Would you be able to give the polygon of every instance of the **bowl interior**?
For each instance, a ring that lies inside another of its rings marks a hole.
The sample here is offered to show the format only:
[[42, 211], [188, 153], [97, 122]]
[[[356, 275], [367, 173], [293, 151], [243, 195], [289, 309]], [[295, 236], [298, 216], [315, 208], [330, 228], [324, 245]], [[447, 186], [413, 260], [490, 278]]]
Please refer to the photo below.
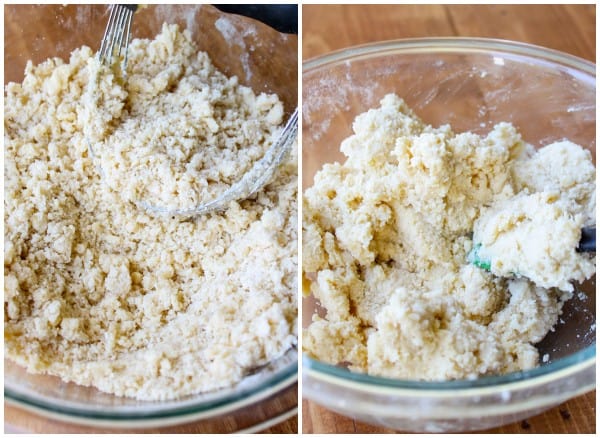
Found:
[[[538, 148], [561, 139], [568, 139], [590, 150], [595, 164], [595, 66], [588, 62], [556, 52], [528, 45], [500, 41], [452, 38], [448, 39], [407, 40], [353, 48], [306, 62], [303, 67], [303, 165], [302, 174], [303, 188], [311, 187], [315, 173], [325, 163], [345, 160], [339, 149], [340, 141], [352, 134], [352, 120], [359, 114], [378, 105], [385, 94], [396, 93], [426, 122], [434, 126], [450, 124], [455, 132], [470, 131], [485, 135], [497, 122], [512, 122], [521, 133], [524, 140]], [[538, 345], [541, 358], [548, 353], [549, 363], [577, 352], [595, 343], [595, 276], [581, 285], [577, 285], [575, 296], [565, 306], [558, 325]], [[313, 313], [323, 311], [313, 297], [303, 298], [303, 327], [309, 326]]]
[[[160, 32], [163, 22], [179, 24], [181, 28], [190, 30], [199, 49], [208, 53], [216, 67], [229, 76], [237, 75], [241, 83], [251, 87], [256, 92], [277, 93], [288, 112], [297, 106], [297, 36], [280, 33], [258, 21], [237, 15], [225, 14], [210, 5], [148, 5], [135, 12], [131, 38], [152, 38]], [[62, 409], [68, 414], [82, 417], [100, 415], [116, 417], [143, 418], [154, 415], [177, 415], [194, 411], [211, 409], [261, 391], [270, 392], [269, 387], [284, 380], [297, 379], [297, 351], [293, 349], [269, 365], [256, 370], [236, 387], [166, 402], [144, 402], [118, 397], [63, 381], [53, 376], [30, 374], [10, 361], [5, 360], [5, 397], [51, 411]], [[51, 57], [59, 57], [68, 62], [71, 51], [84, 45], [98, 50], [109, 15], [107, 5], [4, 5], [5, 83], [22, 81], [27, 60], [37, 64]]]

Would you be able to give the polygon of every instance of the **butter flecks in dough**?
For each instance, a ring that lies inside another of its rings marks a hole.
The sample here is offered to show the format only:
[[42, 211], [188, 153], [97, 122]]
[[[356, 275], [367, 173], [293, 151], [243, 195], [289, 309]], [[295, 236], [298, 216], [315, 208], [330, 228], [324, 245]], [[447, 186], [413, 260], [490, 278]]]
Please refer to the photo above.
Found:
[[[350, 369], [390, 377], [431, 380], [469, 378], [530, 368], [538, 364], [538, 354], [533, 344], [541, 340], [556, 322], [564, 301], [571, 295], [557, 289], [539, 287], [524, 278], [500, 278], [467, 263], [467, 254], [473, 246], [471, 236], [475, 223], [488, 206], [510, 201], [536, 189], [513, 175], [520, 165], [535, 173], [536, 164], [527, 165], [528, 160], [539, 159], [511, 124], [499, 123], [484, 137], [469, 133], [454, 134], [449, 126], [434, 128], [425, 124], [396, 95], [387, 95], [378, 107], [358, 116], [353, 125], [354, 134], [342, 142], [341, 149], [347, 158], [345, 162], [325, 164], [315, 176], [314, 185], [305, 191], [303, 202], [303, 269], [306, 286], [325, 310], [304, 332], [303, 347], [308, 354], [331, 363], [348, 365]], [[576, 185], [581, 192], [568, 199], [590, 200], [593, 188], [588, 179]], [[588, 203], [574, 207], [594, 218]], [[523, 177], [532, 185], [535, 178]]]

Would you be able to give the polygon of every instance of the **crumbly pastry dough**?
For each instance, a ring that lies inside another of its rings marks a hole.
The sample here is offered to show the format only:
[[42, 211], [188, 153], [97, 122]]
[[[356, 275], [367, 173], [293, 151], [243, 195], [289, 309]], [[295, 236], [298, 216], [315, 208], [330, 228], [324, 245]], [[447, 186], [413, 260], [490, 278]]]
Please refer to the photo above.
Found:
[[90, 80], [83, 97], [86, 108], [81, 114], [86, 136], [107, 184], [127, 200], [168, 210], [188, 210], [215, 199], [247, 172], [264, 154], [280, 130], [284, 108], [276, 95], [256, 94], [248, 87], [239, 86], [237, 77], [227, 77], [215, 70], [207, 54], [196, 50], [188, 34], [179, 32], [175, 26], [165, 26], [154, 41], [134, 40], [130, 47], [126, 81], [122, 76], [118, 63], [110, 67], [102, 66], [96, 58], [89, 59]]
[[[162, 172], [162, 162], [181, 163], [190, 157], [197, 172], [219, 187], [230, 182], [227, 175], [240, 172], [270, 145], [281, 128], [281, 104], [275, 95], [258, 95], [215, 70], [206, 54], [197, 52], [187, 33], [166, 25], [156, 39], [131, 41], [127, 82], [93, 73], [99, 67], [90, 48], [75, 49], [68, 63], [53, 58], [35, 67], [28, 63], [24, 83], [7, 85], [5, 107], [5, 356], [35, 373], [46, 372], [83, 385], [92, 385], [106, 392], [148, 400], [168, 399], [229, 386], [240, 381], [249, 371], [276, 358], [296, 344], [297, 210], [297, 170], [295, 149], [272, 182], [251, 199], [232, 203], [224, 213], [204, 215], [187, 221], [152, 216], [125, 200], [140, 174], [123, 172], [119, 181], [102, 180], [98, 167], [119, 173], [118, 165], [154, 167], [165, 184], [158, 194], [180, 192], [179, 182]], [[97, 160], [90, 159], [88, 144], [89, 139], [96, 141]], [[178, 154], [189, 146], [193, 155], [168, 157], [168, 153]], [[129, 129], [130, 142], [118, 143]], [[200, 151], [195, 149], [199, 138], [205, 138]], [[101, 93], [91, 79], [102, 81]], [[104, 100], [88, 102], [98, 95]], [[95, 104], [101, 111], [89, 112]]]
[[[582, 223], [595, 223], [595, 170], [589, 153], [573, 143], [561, 142], [535, 152], [509, 123], [500, 123], [484, 138], [470, 132], [455, 134], [448, 125], [436, 128], [426, 125], [396, 95], [386, 95], [380, 107], [359, 115], [353, 123], [354, 134], [342, 142], [341, 151], [347, 156], [346, 162], [326, 164], [315, 176], [314, 185], [305, 191], [303, 199], [303, 269], [305, 293], [312, 293], [324, 311], [315, 314], [303, 337], [303, 349], [309, 354], [328, 363], [348, 365], [352, 370], [396, 378], [434, 380], [470, 378], [531, 368], [538, 364], [538, 353], [533, 344], [541, 340], [556, 323], [563, 304], [573, 294], [569, 280], [590, 278], [596, 268], [592, 256], [575, 253]], [[504, 236], [495, 258], [534, 260], [538, 252], [551, 251], [546, 260], [554, 262], [537, 268], [543, 273], [531, 280], [514, 275], [499, 277], [467, 263], [467, 255], [473, 246], [473, 229], [477, 238], [494, 248], [498, 236]], [[529, 229], [540, 228], [538, 236], [548, 236], [565, 229], [564, 238], [527, 252], [528, 238], [521, 240], [523, 252], [515, 252], [508, 242], [513, 237], [503, 235], [503, 224], [522, 217], [530, 217]], [[533, 214], [541, 207], [546, 215]]]

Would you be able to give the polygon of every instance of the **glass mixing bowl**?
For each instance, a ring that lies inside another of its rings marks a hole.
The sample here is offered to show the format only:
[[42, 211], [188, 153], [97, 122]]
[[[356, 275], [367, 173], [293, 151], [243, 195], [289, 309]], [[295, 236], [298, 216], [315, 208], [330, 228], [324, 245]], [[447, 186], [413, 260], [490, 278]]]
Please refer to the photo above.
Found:
[[[386, 93], [397, 93], [425, 122], [434, 126], [449, 123], [456, 133], [469, 130], [481, 134], [487, 133], [496, 122], [511, 121], [522, 134], [524, 140], [538, 147], [566, 138], [589, 149], [595, 159], [596, 90], [594, 64], [569, 55], [540, 47], [508, 41], [465, 38], [439, 38], [390, 41], [351, 48], [306, 61], [303, 65], [303, 92], [302, 171], [304, 188], [311, 186], [315, 172], [325, 163], [345, 160], [339, 149], [340, 142], [351, 134], [352, 121], [360, 113], [377, 106]], [[334, 411], [358, 420], [398, 430], [428, 432], [479, 430], [513, 422], [533, 415], [593, 389], [595, 385], [595, 277], [576, 288], [575, 296], [565, 306], [558, 325], [538, 345], [540, 356], [549, 359], [533, 370], [471, 380], [440, 382], [407, 381], [375, 377], [351, 372], [344, 368], [322, 363], [305, 355], [303, 359], [303, 396]], [[307, 327], [319, 306], [310, 295], [302, 301], [303, 326]]]
[[[166, 402], [144, 402], [114, 396], [66, 382], [51, 376], [29, 374], [9, 360], [4, 360], [4, 393], [6, 402], [39, 414], [71, 423], [107, 428], [154, 428], [194, 422], [197, 430], [208, 432], [256, 431], [297, 414], [297, 378], [298, 358], [297, 349], [291, 349], [280, 358], [250, 375], [237, 386]], [[240, 16], [222, 13], [210, 5], [149, 5], [138, 10], [133, 21], [132, 38], [150, 38], [159, 33], [163, 22], [178, 23], [180, 27], [190, 29], [199, 49], [207, 52], [216, 66], [228, 76], [237, 75], [241, 82], [257, 91], [276, 92], [280, 97], [288, 114], [297, 106], [297, 36], [280, 33], [257, 21]], [[5, 81], [21, 82], [27, 60], [37, 64], [52, 56], [68, 61], [71, 50], [84, 45], [98, 50], [108, 18], [107, 5], [4, 5]], [[215, 24], [219, 20], [228, 20], [227, 32], [222, 33]]]
[[196, 428], [204, 433], [253, 432], [281, 422], [297, 413], [297, 373], [298, 351], [290, 348], [285, 355], [247, 377], [236, 386], [168, 401], [151, 402], [119, 397], [86, 387], [63, 381], [58, 377], [41, 374], [29, 374], [21, 367], [8, 360], [4, 361], [4, 391], [5, 401], [13, 405], [56, 420], [109, 430], [113, 428], [133, 430], [162, 428], [194, 422]]

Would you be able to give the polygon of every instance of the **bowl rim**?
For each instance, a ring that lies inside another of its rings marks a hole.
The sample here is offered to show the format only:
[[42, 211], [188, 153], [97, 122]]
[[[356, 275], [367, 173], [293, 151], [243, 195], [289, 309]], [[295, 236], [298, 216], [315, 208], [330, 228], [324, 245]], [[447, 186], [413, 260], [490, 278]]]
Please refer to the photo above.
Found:
[[302, 61], [302, 74], [326, 65], [344, 62], [352, 58], [358, 58], [366, 56], [381, 55], [391, 51], [396, 52], [400, 51], [417, 53], [422, 52], [454, 52], [487, 53], [491, 51], [496, 51], [501, 53], [531, 57], [541, 59], [573, 68], [595, 77], [596, 73], [594, 62], [554, 49], [529, 43], [504, 39], [472, 37], [425, 37], [421, 38], [407, 38], [381, 41], [347, 47], [330, 52]]
[[[306, 353], [302, 354], [302, 377], [310, 376], [333, 383], [370, 392], [379, 392], [386, 391], [396, 395], [400, 392], [417, 396], [422, 395], [459, 396], [474, 392], [494, 393], [500, 390], [508, 390], [519, 387], [547, 383], [557, 378], [570, 376], [596, 366], [596, 346], [595, 342], [580, 351], [532, 369], [508, 373], [503, 375], [485, 376], [471, 380], [467, 379], [444, 381], [423, 381], [396, 379], [369, 375], [365, 373], [354, 372], [342, 367], [325, 363], [310, 357]], [[566, 67], [593, 78], [595, 88], [596, 64], [588, 60], [557, 50], [533, 44], [503, 39], [463, 37], [426, 37], [424, 38], [407, 38], [374, 42], [343, 48], [305, 60], [302, 64], [302, 75], [316, 71], [321, 68], [342, 64], [352, 60], [390, 54], [413, 53], [469, 53], [509, 55], [534, 59], [539, 62]]]
[[322, 362], [310, 357], [305, 352], [302, 356], [302, 369], [303, 375], [308, 375], [365, 391], [379, 393], [383, 390], [393, 393], [402, 392], [417, 396], [444, 395], [454, 397], [470, 394], [475, 392], [479, 394], [518, 389], [524, 386], [540, 385], [551, 382], [558, 378], [564, 378], [595, 367], [595, 361], [596, 346], [595, 343], [575, 353], [552, 362], [527, 370], [513, 372], [501, 375], [485, 376], [474, 379], [451, 380], [445, 381], [423, 381], [399, 379], [369, 375], [365, 373], [354, 372], [344, 368]]
[[[215, 417], [258, 402], [296, 383], [298, 379], [298, 355], [295, 347], [289, 349], [285, 355], [274, 361], [285, 360], [290, 362], [254, 383], [250, 380], [257, 375], [248, 375], [248, 381], [243, 380], [235, 386], [202, 394], [215, 396], [208, 399], [195, 400], [193, 395], [180, 399], [152, 402], [142, 401], [140, 405], [122, 406], [104, 406], [88, 405], [79, 402], [67, 403], [55, 397], [39, 397], [34, 391], [20, 391], [18, 387], [4, 382], [4, 395], [5, 401], [32, 411], [85, 424], [113, 422], [124, 423], [141, 423], [145, 426], [158, 420], [157, 425], [177, 424], [185, 420]], [[288, 354], [292, 357], [285, 359]]]

